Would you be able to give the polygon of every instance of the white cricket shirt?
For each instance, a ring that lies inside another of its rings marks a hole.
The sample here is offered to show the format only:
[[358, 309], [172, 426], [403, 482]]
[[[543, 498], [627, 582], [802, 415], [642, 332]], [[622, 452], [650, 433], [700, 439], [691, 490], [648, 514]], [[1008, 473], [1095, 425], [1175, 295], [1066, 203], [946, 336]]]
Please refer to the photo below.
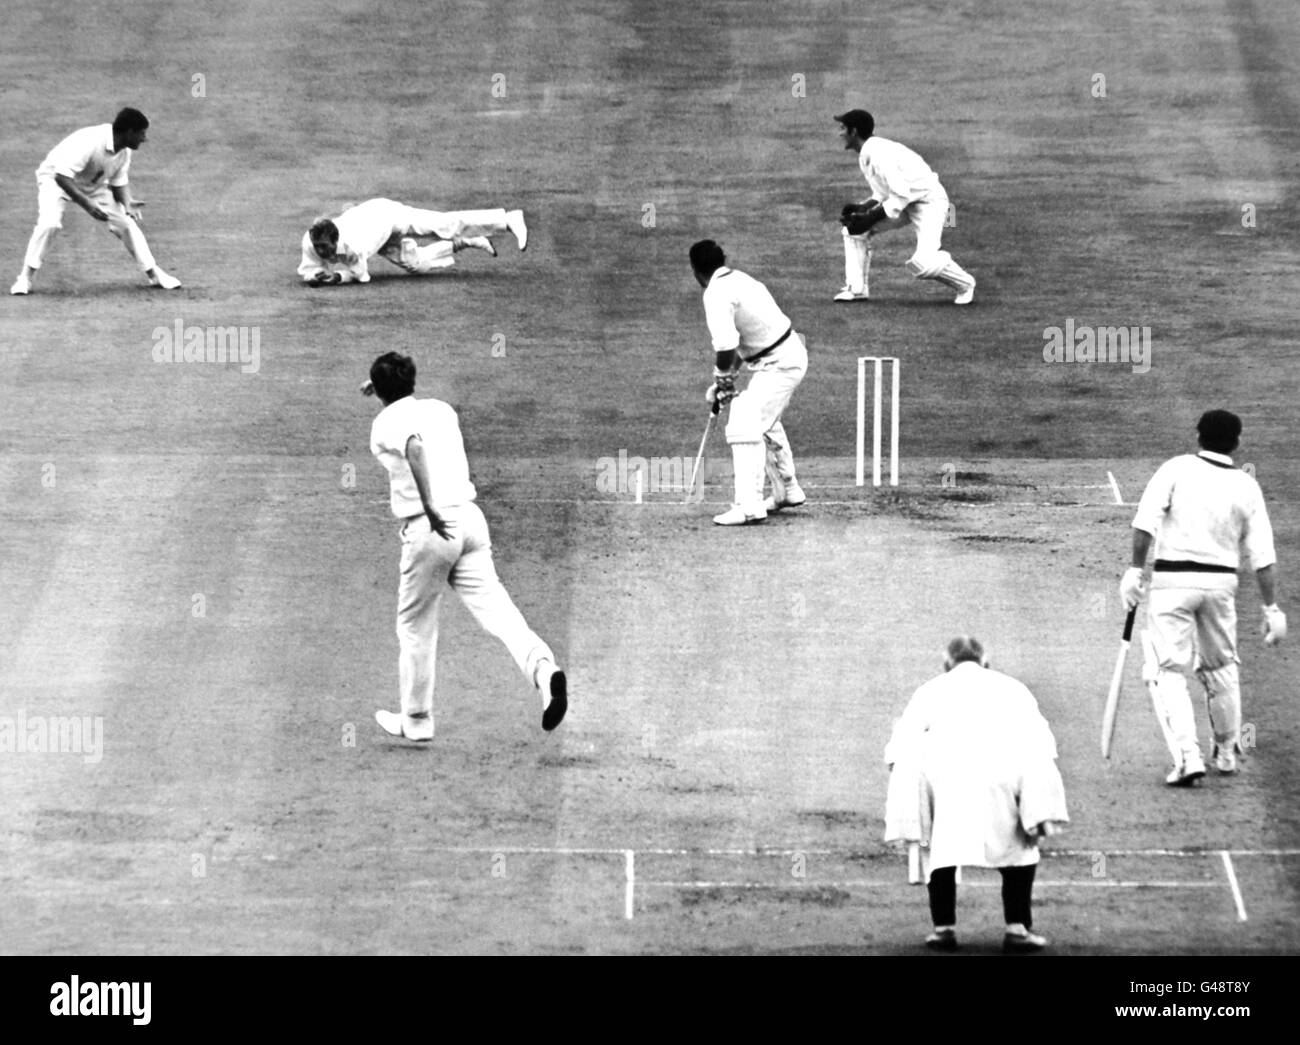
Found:
[[345, 282], [369, 282], [368, 259], [383, 249], [392, 237], [405, 231], [404, 205], [390, 199], [376, 198], [347, 209], [333, 220], [340, 234], [335, 257], [326, 263], [317, 255], [311, 244], [309, 234], [304, 234], [302, 242], [302, 256], [298, 272], [306, 280], [320, 270], [342, 273]]
[[477, 493], [469, 477], [469, 468], [456, 412], [448, 403], [435, 399], [419, 399], [409, 396], [386, 406], [373, 420], [371, 435], [371, 450], [388, 472], [390, 479], [390, 504], [394, 515], [401, 518], [423, 515], [424, 508], [406, 456], [407, 444], [412, 435], [419, 435], [424, 447], [429, 474], [433, 508], [438, 509], [474, 501]]
[[1253, 569], [1257, 570], [1276, 563], [1273, 535], [1261, 489], [1254, 478], [1234, 466], [1231, 457], [1203, 450], [1199, 453], [1178, 456], [1162, 464], [1145, 487], [1132, 526], [1155, 536], [1155, 558], [1170, 561], [1186, 561], [1238, 569], [1240, 547], [1244, 544]]
[[128, 182], [128, 170], [132, 150], [125, 147], [113, 153], [113, 133], [111, 124], [103, 124], [81, 129], [68, 136], [52, 149], [36, 171], [37, 177], [52, 177], [58, 173], [71, 179], [78, 188], [88, 193], [105, 186], [125, 186]]
[[714, 272], [702, 295], [707, 323], [715, 353], [739, 349], [742, 357], [752, 356], [774, 344], [791, 329], [791, 321], [779, 307], [765, 286], [745, 273], [723, 266]]
[[874, 199], [881, 201], [888, 219], [896, 219], [909, 204], [943, 191], [937, 175], [919, 154], [902, 144], [888, 139], [872, 136], [865, 143], [859, 153], [859, 165]]

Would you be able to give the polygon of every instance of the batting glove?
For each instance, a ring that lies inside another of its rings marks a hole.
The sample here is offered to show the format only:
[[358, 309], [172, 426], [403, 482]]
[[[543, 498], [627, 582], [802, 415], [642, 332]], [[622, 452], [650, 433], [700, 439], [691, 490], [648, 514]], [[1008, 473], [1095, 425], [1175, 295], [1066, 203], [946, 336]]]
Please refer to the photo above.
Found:
[[1131, 610], [1139, 604], [1145, 592], [1145, 587], [1143, 581], [1143, 570], [1139, 567], [1131, 567], [1126, 570], [1120, 583], [1120, 599], [1126, 609]]
[[711, 405], [715, 405], [719, 408], [727, 405], [737, 394], [734, 377], [730, 375], [715, 375], [715, 380], [706, 392], [706, 401]]
[[1276, 604], [1263, 607], [1265, 618], [1263, 627], [1264, 643], [1269, 646], [1277, 645], [1284, 639], [1287, 633], [1287, 620], [1285, 615]]

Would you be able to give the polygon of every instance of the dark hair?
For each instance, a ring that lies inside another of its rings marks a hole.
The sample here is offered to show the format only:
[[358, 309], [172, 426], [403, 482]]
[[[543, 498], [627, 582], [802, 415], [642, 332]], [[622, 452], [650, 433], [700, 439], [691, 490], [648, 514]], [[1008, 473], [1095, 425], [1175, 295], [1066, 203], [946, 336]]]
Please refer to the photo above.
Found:
[[370, 378], [377, 396], [388, 404], [413, 394], [416, 376], [416, 365], [410, 357], [396, 352], [388, 352], [378, 357], [373, 363], [370, 369]]
[[979, 664], [983, 663], [985, 654], [982, 644], [972, 636], [963, 635], [952, 639], [949, 643], [947, 649], [947, 659], [952, 666], [965, 661], [969, 661]]
[[150, 122], [145, 115], [137, 109], [129, 107], [124, 107], [118, 112], [113, 121], [112, 128], [114, 132], [139, 131], [147, 130]]
[[708, 275], [725, 265], [726, 257], [720, 246], [715, 241], [706, 239], [693, 244], [689, 252], [690, 261], [692, 268], [704, 275]]
[[1237, 447], [1242, 429], [1242, 422], [1238, 416], [1226, 410], [1216, 409], [1205, 412], [1196, 424], [1200, 445], [1206, 450], [1223, 454], [1231, 454]]
[[864, 140], [872, 136], [874, 129], [874, 119], [870, 113], [864, 110], [854, 109], [834, 118], [841, 124], [853, 130]]
[[337, 245], [339, 234], [337, 227], [333, 220], [328, 218], [318, 218], [309, 229], [309, 238], [313, 243], [319, 241], [326, 241], [333, 245]]

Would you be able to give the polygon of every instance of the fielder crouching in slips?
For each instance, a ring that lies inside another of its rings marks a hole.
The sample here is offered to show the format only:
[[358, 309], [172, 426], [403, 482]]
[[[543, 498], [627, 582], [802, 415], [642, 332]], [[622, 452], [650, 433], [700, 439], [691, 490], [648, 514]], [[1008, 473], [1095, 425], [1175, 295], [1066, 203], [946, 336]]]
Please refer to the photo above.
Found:
[[1138, 605], [1144, 592], [1143, 571], [1153, 543], [1155, 555], [1150, 588], [1143, 677], [1174, 764], [1165, 781], [1169, 786], [1193, 787], [1206, 773], [1186, 674], [1194, 670], [1204, 688], [1213, 739], [1211, 757], [1220, 774], [1237, 773], [1241, 751], [1242, 708], [1238, 667], [1235, 600], [1241, 547], [1245, 549], [1254, 570], [1263, 606], [1265, 644], [1274, 645], [1287, 635], [1286, 617], [1275, 602], [1275, 553], [1272, 529], [1260, 487], [1254, 478], [1236, 467], [1230, 455], [1237, 449], [1242, 426], [1238, 416], [1224, 409], [1204, 412], [1197, 424], [1199, 453], [1178, 456], [1164, 463], [1147, 483], [1133, 521], [1131, 565], [1122, 578], [1119, 596], [1129, 609]]
[[542, 696], [542, 727], [549, 731], [559, 725], [567, 709], [567, 681], [550, 648], [528, 625], [496, 574], [487, 523], [476, 503], [457, 415], [451, 405], [436, 399], [414, 398], [416, 367], [411, 358], [391, 351], [376, 359], [361, 390], [384, 404], [372, 425], [371, 450], [390, 474], [392, 512], [403, 521], [399, 532], [402, 545], [397, 618], [401, 712], [376, 711], [376, 721], [389, 734], [427, 742], [434, 737], [433, 703], [439, 610], [447, 588], [455, 589], [480, 625], [504, 644], [523, 674]]
[[918, 687], [895, 726], [884, 757], [891, 770], [886, 802], [886, 842], [921, 844], [934, 930], [924, 942], [931, 950], [956, 950], [956, 871], [959, 866], [997, 867], [1001, 873], [1005, 924], [1004, 951], [1031, 952], [1045, 948], [1047, 939], [1032, 932], [1032, 892], [1041, 839], [1055, 833], [1068, 818], [1054, 737], [1031, 692], [1018, 680], [989, 668], [983, 647], [974, 637], [961, 636], [949, 642], [944, 662], [945, 673]]
[[[804, 504], [807, 498], [798, 483], [791, 448], [780, 418], [807, 370], [806, 344], [763, 284], [742, 272], [727, 267], [725, 254], [716, 242], [704, 239], [690, 247], [690, 262], [697, 282], [704, 288], [703, 304], [715, 354], [714, 382], [706, 394], [707, 402], [731, 406], [725, 432], [733, 456], [735, 499], [730, 509], [712, 519], [718, 525], [740, 525], [764, 522], [769, 512]], [[753, 374], [744, 392], [735, 391], [735, 377], [743, 363]], [[765, 476], [771, 480], [772, 495], [764, 498]]]

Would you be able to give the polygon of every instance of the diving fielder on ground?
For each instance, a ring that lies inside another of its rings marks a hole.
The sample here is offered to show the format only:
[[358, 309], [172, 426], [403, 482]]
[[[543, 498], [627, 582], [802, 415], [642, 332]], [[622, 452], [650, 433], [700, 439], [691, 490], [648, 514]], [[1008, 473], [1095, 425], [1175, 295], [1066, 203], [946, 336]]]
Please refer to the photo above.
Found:
[[446, 212], [422, 210], [389, 199], [375, 198], [347, 209], [336, 218], [319, 217], [303, 236], [301, 261], [297, 271], [305, 283], [315, 286], [370, 282], [369, 259], [377, 254], [412, 274], [426, 274], [454, 265], [454, 254], [464, 249], [478, 249], [497, 256], [490, 237], [509, 231], [515, 236], [520, 250], [526, 249], [528, 232], [522, 211], [498, 209]]
[[872, 114], [857, 108], [834, 118], [840, 123], [844, 148], [858, 153], [860, 169], [872, 194], [871, 200], [845, 206], [841, 217], [845, 262], [845, 285], [833, 299], [838, 302], [867, 300], [873, 237], [911, 223], [916, 233], [916, 250], [906, 263], [907, 270], [916, 278], [937, 280], [957, 292], [953, 304], [964, 305], [972, 302], [977, 281], [939, 247], [949, 208], [949, 199], [936, 174], [917, 153], [898, 142], [875, 136]]
[[[791, 449], [780, 418], [808, 368], [805, 342], [763, 284], [744, 273], [727, 267], [725, 254], [716, 242], [702, 239], [690, 248], [689, 258], [696, 281], [704, 288], [703, 303], [715, 354], [714, 381], [706, 393], [706, 402], [731, 406], [725, 433], [733, 453], [735, 501], [729, 510], [712, 519], [718, 525], [741, 525], [763, 522], [771, 512], [804, 504], [807, 498], [798, 483]], [[745, 391], [736, 392], [735, 378], [743, 362], [753, 374]], [[772, 495], [764, 499], [765, 473], [772, 481]]]
[[1243, 545], [1255, 574], [1263, 606], [1264, 643], [1274, 645], [1286, 636], [1287, 622], [1275, 599], [1275, 555], [1272, 528], [1257, 480], [1236, 467], [1230, 455], [1238, 448], [1242, 424], [1235, 413], [1211, 409], [1198, 419], [1199, 452], [1173, 458], [1160, 467], [1146, 486], [1133, 521], [1132, 563], [1121, 580], [1120, 595], [1126, 607], [1136, 607], [1144, 593], [1143, 571], [1153, 542], [1156, 554], [1150, 584], [1145, 680], [1174, 764], [1165, 781], [1171, 786], [1192, 786], [1206, 774], [1186, 674], [1194, 670], [1205, 690], [1212, 735], [1212, 760], [1221, 774], [1238, 772], [1242, 715], [1237, 655], [1235, 597], [1238, 584], [1239, 548]]

